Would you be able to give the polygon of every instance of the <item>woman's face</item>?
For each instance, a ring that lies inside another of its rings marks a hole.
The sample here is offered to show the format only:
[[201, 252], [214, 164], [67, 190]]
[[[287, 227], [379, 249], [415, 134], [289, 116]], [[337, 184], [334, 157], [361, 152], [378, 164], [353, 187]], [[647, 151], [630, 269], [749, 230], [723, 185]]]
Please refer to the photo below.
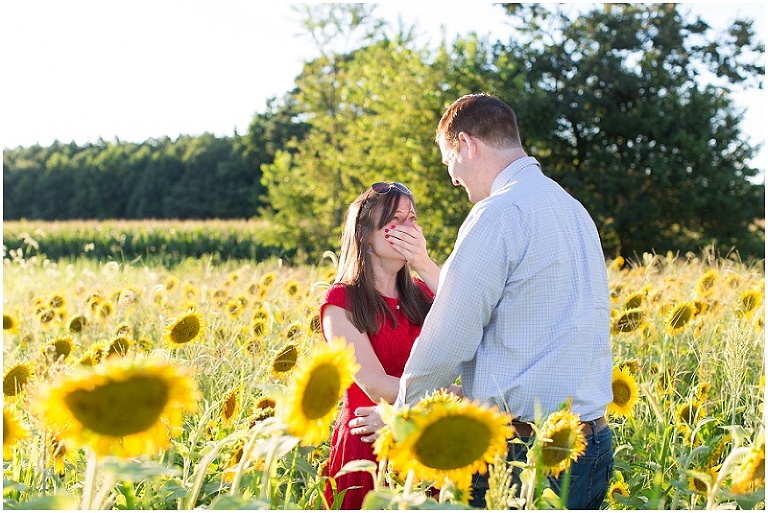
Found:
[[393, 225], [413, 226], [416, 222], [416, 214], [410, 200], [407, 196], [402, 195], [399, 200], [397, 209], [392, 217], [385, 222], [382, 228], [375, 230], [371, 235], [369, 242], [374, 254], [382, 258], [402, 260], [405, 264], [405, 259], [400, 253], [393, 249], [385, 237]]

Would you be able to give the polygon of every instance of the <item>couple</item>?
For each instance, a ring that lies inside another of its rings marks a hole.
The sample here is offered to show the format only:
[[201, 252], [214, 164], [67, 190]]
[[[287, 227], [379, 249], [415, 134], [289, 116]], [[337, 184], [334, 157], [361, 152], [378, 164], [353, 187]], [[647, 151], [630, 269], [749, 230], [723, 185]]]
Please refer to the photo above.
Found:
[[[353, 346], [360, 369], [345, 396], [332, 436], [328, 475], [332, 477], [347, 462], [356, 459], [375, 460], [371, 443], [382, 423], [375, 405], [383, 399], [397, 407], [414, 403], [436, 389], [446, 389], [514, 415], [516, 435], [527, 442], [537, 406], [548, 414], [571, 397], [573, 412], [580, 415], [588, 444], [586, 451], [572, 466], [567, 505], [572, 509], [599, 509], [613, 473], [612, 435], [603, 415], [612, 397], [609, 334], [610, 306], [605, 262], [595, 224], [583, 206], [543, 173], [538, 162], [523, 151], [514, 110], [497, 98], [485, 93], [460, 97], [443, 113], [435, 137], [453, 184], [465, 187], [473, 207], [460, 228], [455, 246], [441, 270], [429, 257], [421, 228], [417, 225], [414, 200], [407, 186], [396, 182], [377, 182], [354, 201], [348, 210], [336, 280], [320, 304], [324, 338], [343, 337]], [[338, 491], [346, 490], [342, 509], [358, 509], [373, 484], [369, 473], [355, 472], [336, 479]], [[487, 474], [474, 478], [471, 506], [483, 508], [488, 487]], [[525, 451], [510, 451], [508, 458], [525, 459]], [[334, 499], [329, 485], [325, 494], [330, 506]], [[464, 388], [452, 385], [459, 374]], [[560, 483], [553, 479], [553, 487], [558, 492]]]

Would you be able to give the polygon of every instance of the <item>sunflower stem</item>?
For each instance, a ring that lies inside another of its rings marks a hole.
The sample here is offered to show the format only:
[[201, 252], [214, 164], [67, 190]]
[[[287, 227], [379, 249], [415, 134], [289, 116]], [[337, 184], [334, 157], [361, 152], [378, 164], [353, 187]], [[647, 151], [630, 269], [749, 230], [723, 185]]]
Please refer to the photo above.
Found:
[[406, 497], [410, 495], [413, 484], [415, 473], [413, 469], [409, 469], [404, 485], [403, 496]]
[[92, 510], [92, 500], [95, 486], [96, 472], [98, 464], [98, 458], [95, 452], [88, 447], [85, 448], [86, 456], [86, 465], [83, 484], [82, 500], [81, 509], [86, 510]]
[[242, 433], [236, 432], [219, 441], [213, 448], [199, 463], [193, 475], [195, 478], [194, 483], [187, 500], [186, 509], [193, 509], [195, 504], [204, 480], [207, 468], [213, 459], [217, 457], [222, 447], [236, 438]]
[[[275, 432], [272, 438], [272, 442], [269, 446], [269, 448], [265, 457], [262, 486], [261, 491], [260, 498], [264, 498], [271, 497], [271, 490], [273, 471], [273, 462], [274, 456], [279, 439], [279, 433]], [[270, 499], [270, 506], [271, 504], [271, 498]]]

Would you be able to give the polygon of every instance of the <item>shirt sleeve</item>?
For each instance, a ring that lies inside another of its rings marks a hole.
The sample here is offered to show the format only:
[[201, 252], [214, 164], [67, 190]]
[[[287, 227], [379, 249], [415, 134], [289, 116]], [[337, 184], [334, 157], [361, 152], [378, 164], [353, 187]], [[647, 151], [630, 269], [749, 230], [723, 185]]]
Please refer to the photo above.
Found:
[[460, 229], [454, 249], [441, 270], [440, 282], [433, 304], [405, 367], [395, 407], [412, 404], [437, 389], [449, 386], [459, 374], [461, 366], [473, 360], [483, 335], [483, 331], [495, 314], [494, 309], [501, 297], [507, 280], [510, 262], [506, 243], [494, 220], [497, 213], [486, 205], [478, 204], [472, 210]]

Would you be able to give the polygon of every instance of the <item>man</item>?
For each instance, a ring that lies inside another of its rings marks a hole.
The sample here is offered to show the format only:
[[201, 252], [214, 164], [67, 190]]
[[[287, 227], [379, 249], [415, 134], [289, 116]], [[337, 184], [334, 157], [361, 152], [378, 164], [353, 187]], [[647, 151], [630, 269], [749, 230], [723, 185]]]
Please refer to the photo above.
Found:
[[[572, 411], [580, 416], [587, 441], [586, 453], [572, 466], [567, 504], [572, 509], [598, 509], [606, 493], [613, 468], [612, 435], [603, 415], [611, 397], [612, 358], [609, 339], [610, 311], [606, 267], [596, 226], [582, 205], [542, 172], [539, 163], [523, 150], [514, 111], [498, 98], [485, 94], [462, 96], [449, 107], [438, 124], [436, 139], [454, 186], [463, 186], [474, 206], [460, 228], [455, 246], [442, 269], [434, 302], [404, 370], [395, 407], [412, 404], [438, 388], [447, 388], [461, 374], [464, 396], [509, 412], [515, 419], [516, 434], [527, 441], [537, 410], [547, 415], [572, 398]], [[364, 440], [372, 440], [381, 423], [376, 410], [361, 408], [350, 424], [353, 434], [364, 435]], [[472, 506], [484, 507], [487, 476], [475, 476]], [[510, 458], [526, 460], [524, 451], [510, 451]], [[551, 480], [557, 492], [561, 481]]]

